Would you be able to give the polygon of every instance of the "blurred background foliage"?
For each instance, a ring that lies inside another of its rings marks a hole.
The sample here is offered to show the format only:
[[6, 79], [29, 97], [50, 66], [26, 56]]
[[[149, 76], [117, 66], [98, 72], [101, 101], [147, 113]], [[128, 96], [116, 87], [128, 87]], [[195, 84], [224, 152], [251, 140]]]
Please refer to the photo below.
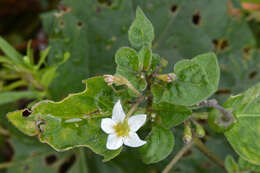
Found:
[[[71, 93], [82, 91], [84, 87], [82, 80], [94, 75], [111, 74], [115, 72], [114, 54], [119, 47], [129, 45], [127, 38], [127, 31], [134, 18], [136, 6], [141, 7], [154, 26], [156, 35], [153, 45], [153, 52], [157, 53], [169, 61], [167, 72], [172, 72], [173, 64], [179, 60], [191, 58], [201, 53], [213, 51], [217, 54], [221, 69], [221, 79], [219, 89], [214, 96], [221, 102], [229, 96], [243, 91], [260, 81], [260, 0], [159, 0], [33, 0], [0, 0], [0, 35], [5, 39], [22, 54], [28, 53], [27, 46], [30, 40], [35, 62], [39, 62], [40, 52], [50, 46], [47, 62], [43, 66], [54, 66], [59, 63], [54, 79], [45, 89], [46, 93], [40, 97], [55, 100], [59, 100]], [[163, 161], [152, 165], [146, 165], [141, 162], [138, 152], [134, 149], [125, 148], [119, 156], [111, 161], [103, 163], [101, 158], [86, 148], [81, 148], [61, 153], [57, 153], [47, 145], [39, 143], [36, 138], [23, 135], [8, 122], [5, 115], [9, 112], [29, 106], [38, 99], [27, 95], [19, 97], [15, 94], [27, 91], [39, 91], [37, 87], [29, 85], [15, 85], [20, 80], [21, 76], [12, 75], [12, 71], [4, 66], [1, 61], [0, 71], [0, 172], [15, 173], [21, 172], [30, 173], [51, 172], [56, 173], [73, 173], [77, 172], [84, 173], [145, 173], [156, 173], [161, 171], [183, 145], [182, 138], [182, 126], [173, 130], [176, 135], [176, 143], [173, 153]], [[171, 173], [219, 173], [225, 171], [207, 158], [201, 151], [193, 146], [175, 166]], [[207, 147], [224, 160], [227, 155], [233, 156], [241, 168], [241, 172], [255, 173], [260, 172], [260, 168], [256, 166], [252, 169], [245, 161], [241, 161], [221, 134], [216, 134], [208, 129], [206, 121], [202, 121], [207, 131], [207, 135], [203, 141]], [[64, 56], [66, 52], [70, 52], [70, 58], [64, 63]], [[14, 93], [13, 99], [9, 99], [6, 95], [7, 91]], [[4, 56], [3, 52], [0, 52], [0, 56]]]

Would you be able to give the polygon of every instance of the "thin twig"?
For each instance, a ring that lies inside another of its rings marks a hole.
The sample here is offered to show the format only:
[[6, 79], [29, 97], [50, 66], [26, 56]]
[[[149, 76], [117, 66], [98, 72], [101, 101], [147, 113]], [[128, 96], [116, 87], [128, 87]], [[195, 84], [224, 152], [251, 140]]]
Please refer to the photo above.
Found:
[[193, 143], [193, 141], [190, 142], [183, 147], [170, 162], [165, 168], [162, 173], [168, 173], [172, 168], [184, 154], [186, 152], [192, 147]]
[[140, 96], [134, 105], [133, 105], [126, 115], [127, 118], [133, 114], [135, 112], [139, 105], [140, 104], [144, 101], [146, 97], [145, 96], [141, 96], [141, 98]]
[[201, 142], [201, 140], [196, 137], [194, 137], [194, 143], [197, 148], [211, 160], [219, 166], [225, 170], [225, 166], [223, 161], [219, 158], [211, 151], [206, 147], [206, 145]]

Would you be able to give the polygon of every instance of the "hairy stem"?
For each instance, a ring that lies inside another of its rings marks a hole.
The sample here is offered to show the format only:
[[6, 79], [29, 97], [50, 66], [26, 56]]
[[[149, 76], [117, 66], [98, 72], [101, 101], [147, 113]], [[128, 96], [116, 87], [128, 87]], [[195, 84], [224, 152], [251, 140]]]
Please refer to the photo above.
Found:
[[178, 161], [184, 154], [186, 152], [193, 146], [193, 141], [190, 142], [183, 147], [175, 156], [165, 168], [162, 173], [168, 173]]
[[194, 143], [197, 148], [205, 155], [211, 160], [219, 166], [225, 170], [225, 166], [223, 161], [219, 158], [211, 151], [207, 148], [205, 144], [204, 145], [202, 141], [201, 143], [201, 140], [196, 137], [194, 137]]
[[236, 121], [235, 118], [234, 118], [231, 110], [227, 110], [218, 104], [217, 100], [215, 99], [211, 99], [213, 100], [207, 100], [202, 102], [196, 105], [199, 107], [211, 107], [217, 109], [221, 112], [222, 116], [219, 120], [219, 123], [224, 124], [222, 125], [228, 126]]

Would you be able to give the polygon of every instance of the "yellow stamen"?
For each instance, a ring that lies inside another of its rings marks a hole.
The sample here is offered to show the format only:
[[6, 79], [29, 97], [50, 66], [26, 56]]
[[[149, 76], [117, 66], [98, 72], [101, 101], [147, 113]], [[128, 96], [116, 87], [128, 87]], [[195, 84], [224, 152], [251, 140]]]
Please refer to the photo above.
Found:
[[122, 122], [124, 123], [119, 122], [118, 124], [114, 126], [115, 131], [118, 137], [127, 136], [128, 136], [130, 129], [128, 124], [127, 121]]

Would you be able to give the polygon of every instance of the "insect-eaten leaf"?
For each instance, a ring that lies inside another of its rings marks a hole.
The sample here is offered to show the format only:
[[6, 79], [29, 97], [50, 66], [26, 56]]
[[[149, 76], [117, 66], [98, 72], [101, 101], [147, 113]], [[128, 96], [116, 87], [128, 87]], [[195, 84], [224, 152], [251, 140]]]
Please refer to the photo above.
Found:
[[233, 113], [236, 117], [238, 121], [229, 131], [225, 132], [225, 136], [235, 151], [244, 159], [249, 162], [253, 164], [260, 165], [260, 107], [260, 83], [259, 83], [241, 94], [234, 96], [232, 96], [222, 105], [226, 108], [233, 108]]
[[96, 153], [104, 156], [104, 160], [110, 160], [120, 153], [120, 149], [112, 151], [106, 149], [106, 141], [107, 135], [101, 130], [100, 125], [102, 117], [111, 116], [112, 113], [113, 103], [117, 101], [118, 97], [114, 93], [111, 87], [106, 84], [103, 77], [94, 77], [85, 81], [86, 83], [87, 89], [81, 93], [69, 95], [67, 98], [59, 102], [43, 101], [35, 105], [32, 109], [32, 113], [27, 117], [22, 116], [24, 110], [13, 112], [7, 115], [9, 120], [20, 130], [24, 133], [31, 136], [39, 135], [38, 136], [41, 142], [46, 143], [53, 147], [55, 150], [60, 151], [68, 150], [72, 148], [81, 146], [90, 148]]
[[157, 83], [152, 86], [152, 92], [154, 96], [155, 102], [167, 102], [172, 104], [181, 105], [191, 105], [196, 104], [206, 99], [210, 96], [217, 90], [219, 81], [220, 74], [220, 70], [218, 64], [217, 59], [214, 53], [209, 53], [205, 54], [197, 56], [191, 60], [182, 60], [175, 64], [174, 68], [174, 72], [178, 78], [174, 82], [168, 83]]

